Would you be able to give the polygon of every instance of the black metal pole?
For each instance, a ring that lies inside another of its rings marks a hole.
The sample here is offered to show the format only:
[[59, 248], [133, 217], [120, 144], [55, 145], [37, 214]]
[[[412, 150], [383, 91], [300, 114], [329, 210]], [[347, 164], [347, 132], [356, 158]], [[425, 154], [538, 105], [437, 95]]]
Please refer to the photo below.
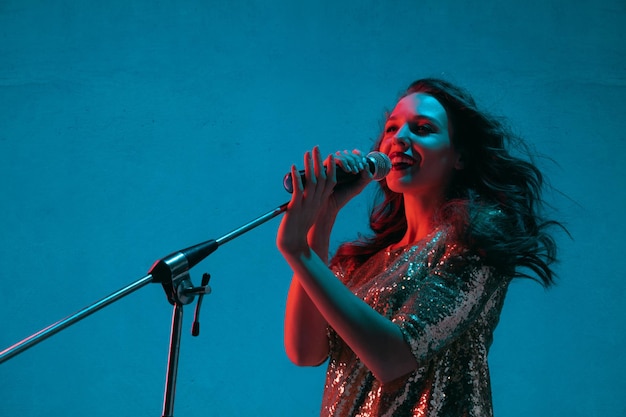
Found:
[[0, 364], [7, 360], [33, 346], [90, 315], [125, 296], [152, 282], [152, 275], [146, 275], [146, 276], [131, 284], [117, 291], [95, 303], [55, 323], [47, 327], [19, 342], [1, 352], [0, 353]]
[[166, 386], [164, 394], [163, 412], [162, 417], [173, 417], [177, 375], [179, 358], [182, 323], [183, 315], [183, 304], [176, 303], [173, 310], [171, 331], [167, 372], [166, 377]]
[[[164, 284], [162, 277], [149, 274], [89, 306], [45, 328], [0, 352], [0, 364], [4, 362], [88, 316], [144, 286], [153, 282]], [[191, 262], [184, 261], [186, 271], [202, 260], [221, 245], [266, 222], [287, 210], [287, 202], [269, 212], [221, 237], [186, 249], [164, 259], [169, 260], [174, 258], [170, 263], [176, 263], [175, 267], [180, 267], [177, 262], [179, 258], [189, 258]], [[162, 259], [156, 265], [164, 263]], [[177, 278], [180, 273], [176, 270]]]
[[163, 409], [163, 417], [173, 417], [173, 413], [180, 346], [183, 310], [183, 304], [187, 304], [193, 301], [195, 293], [187, 272], [194, 266], [214, 251], [221, 245], [272, 219], [287, 210], [288, 203], [285, 203], [215, 240], [207, 241], [171, 254], [155, 263], [148, 275], [68, 317], [49, 326], [8, 348], [0, 353], [0, 364], [5, 361], [112, 303], [150, 283], [159, 283], [163, 285], [168, 299], [174, 306], [170, 339], [169, 355]]

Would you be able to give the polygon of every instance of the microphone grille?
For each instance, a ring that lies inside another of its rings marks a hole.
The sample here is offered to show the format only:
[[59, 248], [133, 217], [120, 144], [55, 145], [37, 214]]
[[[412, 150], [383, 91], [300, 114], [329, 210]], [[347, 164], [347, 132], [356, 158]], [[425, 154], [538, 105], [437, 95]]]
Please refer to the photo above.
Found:
[[375, 151], [371, 151], [366, 157], [372, 162], [371, 167], [373, 170], [372, 174], [374, 180], [379, 181], [383, 179], [391, 170], [392, 165], [390, 160], [388, 156], [381, 152]]

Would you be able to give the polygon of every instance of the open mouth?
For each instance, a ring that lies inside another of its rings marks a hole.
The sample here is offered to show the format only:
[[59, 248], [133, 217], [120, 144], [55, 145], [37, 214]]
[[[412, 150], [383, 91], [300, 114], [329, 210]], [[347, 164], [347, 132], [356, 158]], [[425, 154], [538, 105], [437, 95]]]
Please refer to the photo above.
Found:
[[395, 152], [390, 155], [390, 159], [392, 164], [392, 170], [403, 170], [408, 169], [416, 165], [420, 162], [419, 160], [400, 152]]

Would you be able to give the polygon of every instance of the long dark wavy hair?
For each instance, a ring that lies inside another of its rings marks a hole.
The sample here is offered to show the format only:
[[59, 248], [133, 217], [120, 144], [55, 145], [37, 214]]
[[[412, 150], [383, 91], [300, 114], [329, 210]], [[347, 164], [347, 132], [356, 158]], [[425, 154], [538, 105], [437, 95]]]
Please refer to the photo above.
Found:
[[[513, 276], [533, 278], [548, 288], [554, 283], [554, 273], [550, 265], [556, 261], [556, 241], [550, 232], [553, 225], [565, 229], [560, 223], [542, 216], [543, 207], [541, 195], [544, 184], [544, 178], [534, 162], [532, 154], [523, 140], [513, 133], [502, 118], [494, 117], [478, 109], [474, 100], [469, 93], [445, 80], [428, 78], [414, 81], [401, 97], [414, 93], [424, 93], [435, 97], [446, 110], [450, 126], [452, 144], [461, 154], [465, 167], [455, 173], [449, 188], [447, 202], [438, 212], [436, 220], [451, 231], [449, 238], [475, 251], [488, 263]], [[407, 229], [403, 195], [390, 190], [385, 180], [379, 181], [381, 202], [374, 207], [370, 216], [370, 225], [373, 236], [361, 236], [357, 241], [341, 244], [332, 260], [330, 265], [347, 262], [354, 266], [360, 265], [377, 252], [401, 240]], [[528, 159], [513, 156], [508, 150], [515, 147]], [[382, 133], [372, 149], [378, 150], [383, 138]]]

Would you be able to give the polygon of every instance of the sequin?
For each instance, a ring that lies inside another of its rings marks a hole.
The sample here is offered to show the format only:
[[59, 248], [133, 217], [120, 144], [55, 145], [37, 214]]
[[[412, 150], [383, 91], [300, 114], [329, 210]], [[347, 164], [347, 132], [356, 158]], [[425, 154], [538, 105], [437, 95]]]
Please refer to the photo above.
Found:
[[406, 416], [440, 417], [445, 416], [493, 416], [487, 354], [500, 314], [510, 278], [484, 265], [479, 257], [470, 254], [455, 245], [446, 244], [446, 232], [439, 231], [418, 244], [396, 250], [385, 250], [375, 255], [359, 268], [348, 270], [337, 267], [334, 272], [354, 293], [399, 326], [419, 365], [415, 371], [390, 383], [381, 384], [333, 330], [329, 329], [331, 350], [322, 405], [321, 416], [401, 417]]

